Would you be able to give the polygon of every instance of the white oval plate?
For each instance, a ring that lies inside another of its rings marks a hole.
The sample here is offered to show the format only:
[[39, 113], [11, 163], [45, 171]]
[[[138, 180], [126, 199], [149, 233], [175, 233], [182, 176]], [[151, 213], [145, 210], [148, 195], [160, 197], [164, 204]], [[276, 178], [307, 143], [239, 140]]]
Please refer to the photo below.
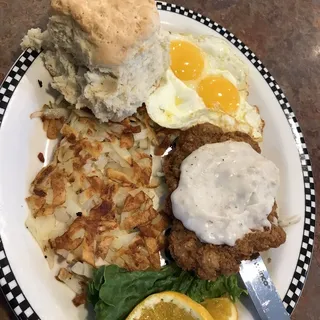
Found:
[[[13, 310], [19, 319], [27, 319], [64, 320], [79, 319], [79, 310], [71, 304], [72, 292], [65, 286], [54, 279], [54, 271], [50, 271], [41, 251], [24, 224], [28, 211], [25, 201], [30, 183], [43, 165], [37, 158], [38, 153], [42, 152], [46, 159], [50, 159], [54, 142], [47, 141], [40, 119], [31, 120], [30, 115], [44, 104], [54, 100], [49, 88], [50, 77], [37, 53], [27, 49], [20, 57], [9, 72], [0, 89], [0, 236], [0, 286]], [[281, 188], [277, 200], [282, 218], [299, 215], [300, 221], [286, 229], [288, 241], [280, 248], [267, 252], [264, 257], [271, 276], [288, 312], [292, 313], [300, 296], [311, 260], [315, 222], [315, 193], [310, 160], [299, 125], [286, 98], [274, 79], [256, 56], [236, 37], [218, 24], [194, 12], [178, 6], [161, 2], [157, 3], [162, 23], [167, 30], [189, 33], [222, 36], [234, 46], [234, 50], [249, 67], [249, 102], [258, 106], [266, 123], [264, 134], [263, 154], [277, 164], [281, 173]], [[247, 309], [240, 307], [240, 320], [245, 320], [254, 318]], [[44, 83], [41, 89], [38, 83], [38, 79]]]

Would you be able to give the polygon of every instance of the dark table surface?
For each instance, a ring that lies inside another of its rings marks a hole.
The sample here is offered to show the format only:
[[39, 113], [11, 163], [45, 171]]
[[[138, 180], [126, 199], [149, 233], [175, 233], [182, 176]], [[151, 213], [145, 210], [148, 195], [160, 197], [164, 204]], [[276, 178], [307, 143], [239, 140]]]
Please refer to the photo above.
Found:
[[[194, 10], [211, 18], [225, 27], [248, 45], [264, 63], [281, 86], [290, 102], [304, 133], [313, 164], [314, 175], [316, 183], [320, 181], [320, 45], [320, 0], [176, 0], [175, 3]], [[0, 80], [1, 82], [10, 67], [20, 53], [19, 41], [29, 28], [38, 26], [45, 27], [48, 18], [49, 0], [0, 0]], [[317, 221], [315, 245], [313, 259], [306, 285], [299, 303], [294, 312], [292, 319], [316, 320], [320, 318], [320, 281], [319, 218]], [[0, 320], [14, 319], [13, 315], [7, 306], [4, 298], [0, 295]], [[319, 183], [316, 191], [318, 208], [320, 203], [320, 183]]]

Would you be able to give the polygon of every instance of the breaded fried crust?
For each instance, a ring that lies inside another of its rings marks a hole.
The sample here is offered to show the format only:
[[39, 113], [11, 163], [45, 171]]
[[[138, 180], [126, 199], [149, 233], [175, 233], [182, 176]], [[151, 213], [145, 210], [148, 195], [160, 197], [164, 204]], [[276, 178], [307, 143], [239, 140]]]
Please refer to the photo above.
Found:
[[[238, 272], [241, 261], [255, 258], [259, 252], [278, 247], [285, 242], [286, 235], [283, 229], [277, 225], [276, 202], [268, 218], [271, 223], [271, 228], [266, 228], [262, 231], [253, 231], [241, 239], [237, 240], [235, 246], [221, 245], [215, 245], [203, 243], [199, 240], [194, 232], [187, 230], [179, 220], [174, 219], [172, 229], [169, 238], [169, 247], [171, 254], [179, 266], [186, 270], [195, 271], [199, 277], [204, 279], [213, 280], [222, 275], [229, 275]], [[260, 153], [259, 145], [251, 139], [248, 135], [239, 132], [225, 133], [218, 127], [206, 123], [191, 128], [181, 133], [175, 148], [166, 158], [164, 162], [164, 172], [170, 193], [168, 197], [167, 214], [173, 216], [170, 198], [171, 193], [176, 189], [179, 183], [180, 175], [180, 168], [182, 161], [194, 151], [205, 144], [224, 142], [230, 140], [245, 142], [251, 145], [254, 150]]]

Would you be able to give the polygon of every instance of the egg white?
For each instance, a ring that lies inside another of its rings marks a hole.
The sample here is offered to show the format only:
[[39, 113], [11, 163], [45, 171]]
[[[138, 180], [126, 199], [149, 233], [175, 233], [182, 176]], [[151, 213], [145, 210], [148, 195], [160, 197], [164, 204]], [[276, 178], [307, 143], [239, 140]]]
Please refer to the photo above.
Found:
[[[223, 131], [240, 131], [249, 134], [255, 141], [261, 141], [264, 123], [260, 116], [258, 108], [250, 105], [247, 101], [248, 89], [247, 81], [248, 71], [248, 67], [237, 57], [228, 43], [224, 40], [216, 37], [208, 36], [202, 36], [198, 37], [189, 35], [171, 34], [171, 40], [177, 40], [188, 41], [197, 46], [201, 49], [204, 61], [204, 69], [199, 79], [190, 81], [182, 81], [176, 77], [171, 69], [167, 70], [159, 86], [149, 98], [146, 104], [148, 113], [151, 119], [163, 127], [172, 128], [187, 129], [197, 124], [208, 122], [220, 127]], [[215, 109], [211, 109], [206, 107], [202, 99], [196, 91], [199, 81], [209, 75], [216, 75], [224, 77], [230, 81], [237, 89], [239, 93], [239, 107], [235, 114], [231, 115]]]

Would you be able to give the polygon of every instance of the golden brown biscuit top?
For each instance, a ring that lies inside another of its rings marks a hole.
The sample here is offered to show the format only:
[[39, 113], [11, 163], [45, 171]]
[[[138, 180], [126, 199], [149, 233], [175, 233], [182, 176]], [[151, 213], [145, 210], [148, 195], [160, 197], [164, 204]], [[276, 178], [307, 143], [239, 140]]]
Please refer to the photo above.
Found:
[[80, 29], [88, 35], [87, 39], [95, 48], [93, 55], [94, 63], [98, 65], [118, 65], [124, 62], [127, 56], [129, 49], [139, 42], [147, 39], [157, 31], [160, 25], [160, 18], [154, 0], [125, 0], [127, 1], [115, 0], [51, 0], [51, 6], [57, 14], [68, 16], [73, 19]]

